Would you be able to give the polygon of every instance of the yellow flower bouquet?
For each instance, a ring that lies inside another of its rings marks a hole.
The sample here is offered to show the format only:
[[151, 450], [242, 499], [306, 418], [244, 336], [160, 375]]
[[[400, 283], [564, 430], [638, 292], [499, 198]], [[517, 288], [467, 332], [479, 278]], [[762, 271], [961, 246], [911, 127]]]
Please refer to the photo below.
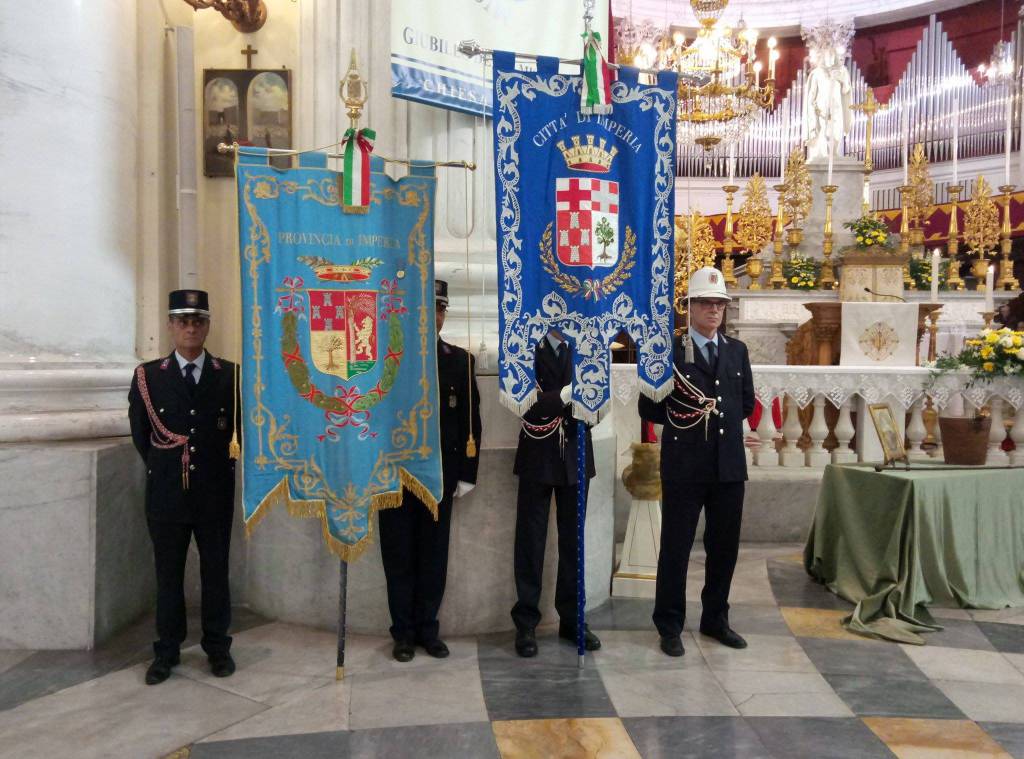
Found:
[[984, 329], [976, 337], [967, 339], [964, 347], [959, 354], [943, 356], [936, 360], [935, 367], [941, 373], [963, 369], [970, 369], [972, 376], [972, 381], [987, 380], [1002, 376], [1011, 376], [1024, 377], [1024, 332], [1002, 328], [1000, 329]]
[[783, 273], [786, 281], [786, 285], [789, 289], [806, 290], [813, 290], [818, 286], [820, 273], [820, 262], [816, 260], [799, 256], [793, 256], [783, 263]]
[[885, 222], [867, 214], [855, 220], [844, 223], [844, 227], [852, 231], [857, 248], [868, 248], [876, 246], [889, 247], [892, 243], [891, 235]]

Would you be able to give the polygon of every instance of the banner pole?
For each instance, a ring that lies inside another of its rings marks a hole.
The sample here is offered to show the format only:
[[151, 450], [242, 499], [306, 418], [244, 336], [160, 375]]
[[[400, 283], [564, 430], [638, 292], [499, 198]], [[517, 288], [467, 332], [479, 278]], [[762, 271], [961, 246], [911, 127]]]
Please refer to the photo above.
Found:
[[337, 645], [336, 676], [336, 680], [342, 680], [344, 676], [346, 630], [347, 592], [347, 562], [340, 560], [339, 565], [339, 599]]
[[585, 652], [585, 632], [584, 613], [586, 600], [584, 554], [584, 532], [588, 490], [587, 473], [587, 453], [586, 424], [581, 420], [577, 420], [577, 546], [577, 574], [576, 581], [577, 593], [576, 634], [578, 666], [581, 670], [584, 666]]

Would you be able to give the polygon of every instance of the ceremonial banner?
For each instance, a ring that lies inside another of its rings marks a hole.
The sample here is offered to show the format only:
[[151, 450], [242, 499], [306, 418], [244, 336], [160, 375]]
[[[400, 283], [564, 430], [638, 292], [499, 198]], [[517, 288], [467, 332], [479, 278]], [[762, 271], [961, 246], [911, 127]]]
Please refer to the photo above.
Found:
[[918, 307], [916, 303], [846, 302], [842, 304], [840, 364], [860, 366], [915, 366], [917, 362], [917, 344]]
[[[394, 96], [469, 113], [491, 115], [491, 88], [483, 58], [468, 58], [458, 52], [459, 42], [471, 40], [488, 50], [509, 45], [509, 40], [528, 40], [531, 53], [574, 59], [583, 55], [583, 3], [538, 0], [390, 0], [392, 92]], [[596, 0], [592, 29], [600, 33], [602, 41], [608, 39], [609, 0]]]
[[676, 73], [660, 72], [656, 85], [639, 84], [636, 69], [620, 69], [611, 90], [613, 112], [607, 116], [580, 114], [581, 76], [559, 74], [557, 59], [539, 58], [536, 72], [517, 71], [512, 53], [494, 53], [494, 124], [499, 272], [500, 276], [499, 361], [501, 400], [520, 416], [535, 400], [534, 347], [551, 327], [556, 327], [574, 344], [573, 407], [576, 418], [595, 424], [609, 406], [610, 343], [624, 329], [636, 344], [640, 389], [658, 401], [672, 390], [674, 154], [675, 148]]
[[327, 545], [345, 561], [353, 560], [367, 547], [374, 509], [400, 506], [403, 485], [435, 512], [442, 488], [437, 411], [437, 385], [432, 230], [435, 181], [433, 166], [413, 165], [408, 176], [396, 183], [385, 175], [379, 158], [371, 158], [368, 214], [343, 214], [340, 205], [340, 175], [327, 169], [324, 154], [305, 154], [300, 167], [284, 171], [269, 167], [262, 151], [247, 147], [236, 168], [243, 297], [243, 507], [248, 530], [274, 505], [286, 505], [291, 515], [321, 518]]

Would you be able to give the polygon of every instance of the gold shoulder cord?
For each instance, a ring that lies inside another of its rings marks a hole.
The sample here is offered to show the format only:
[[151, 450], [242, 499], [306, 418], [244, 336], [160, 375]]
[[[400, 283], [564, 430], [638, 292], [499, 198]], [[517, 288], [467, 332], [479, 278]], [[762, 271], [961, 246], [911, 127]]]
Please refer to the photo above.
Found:
[[[238, 350], [234, 364], [232, 393], [233, 401], [231, 422], [232, 426], [232, 436], [228, 448], [229, 459], [238, 460], [240, 456], [240, 446], [238, 434], [240, 366], [242, 361], [244, 321], [242, 301], [242, 286], [241, 251], [236, 248], [235, 255], [239, 284], [238, 297], [239, 301], [237, 330], [238, 334], [237, 344]], [[234, 142], [234, 173], [236, 181], [236, 188], [235, 197], [237, 203], [238, 162], [239, 156], [238, 145]]]
[[470, 239], [472, 228], [472, 213], [470, 205], [470, 194], [472, 190], [471, 173], [467, 168], [464, 172], [465, 182], [465, 196], [466, 218], [467, 222], [465, 243], [466, 251], [467, 305], [467, 385], [468, 401], [467, 407], [469, 435], [466, 444], [466, 458], [475, 458], [477, 454], [477, 448], [473, 430], [473, 376], [471, 330], [471, 309], [470, 305], [471, 291], [471, 275], [469, 263], [470, 253]]

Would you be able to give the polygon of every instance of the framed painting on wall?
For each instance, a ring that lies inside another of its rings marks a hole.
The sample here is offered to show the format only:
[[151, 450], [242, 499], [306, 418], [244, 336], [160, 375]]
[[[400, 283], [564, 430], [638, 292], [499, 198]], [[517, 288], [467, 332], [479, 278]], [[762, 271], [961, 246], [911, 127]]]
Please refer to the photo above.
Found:
[[[217, 144], [237, 142], [241, 145], [290, 149], [292, 144], [290, 69], [205, 69], [203, 73], [203, 170], [206, 177], [234, 177], [234, 156], [217, 152]], [[277, 160], [284, 169], [290, 165], [289, 158], [283, 157]]]

